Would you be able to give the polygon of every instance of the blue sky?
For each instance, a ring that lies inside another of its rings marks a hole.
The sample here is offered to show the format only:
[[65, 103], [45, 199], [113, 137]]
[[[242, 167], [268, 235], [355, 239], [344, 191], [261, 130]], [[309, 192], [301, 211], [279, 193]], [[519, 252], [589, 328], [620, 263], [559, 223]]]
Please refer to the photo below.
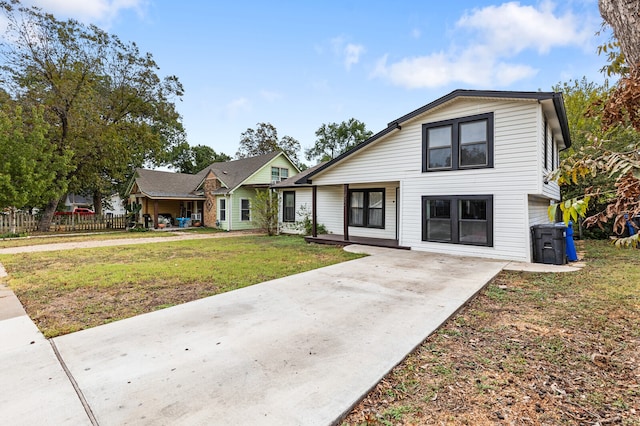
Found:
[[160, 67], [160, 75], [177, 75], [185, 88], [185, 95], [177, 104], [191, 145], [202, 144], [233, 156], [237, 150], [241, 132], [261, 122], [271, 122], [277, 129], [280, 137], [287, 135], [298, 139], [304, 149], [313, 145], [316, 131], [322, 123], [340, 122], [353, 117], [362, 121], [374, 132], [380, 131], [391, 121], [456, 89], [531, 90], [549, 91], [554, 84], [586, 76], [590, 81], [603, 82], [600, 71], [605, 59], [597, 55], [596, 48], [605, 38], [594, 36], [601, 23], [596, 0], [538, 1], [503, 2], [499, 1], [337, 1], [309, 2], [305, 1], [125, 0], [23, 0], [23, 4], [35, 4], [61, 19], [71, 17], [86, 23], [93, 23], [126, 41], [135, 42], [143, 52], [151, 52]]

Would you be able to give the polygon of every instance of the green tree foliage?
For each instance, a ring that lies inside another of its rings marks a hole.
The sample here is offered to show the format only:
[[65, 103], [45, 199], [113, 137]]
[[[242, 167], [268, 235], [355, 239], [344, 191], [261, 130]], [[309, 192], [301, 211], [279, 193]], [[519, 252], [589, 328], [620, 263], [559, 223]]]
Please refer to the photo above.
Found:
[[251, 204], [252, 208], [251, 215], [253, 224], [260, 229], [265, 232], [270, 236], [277, 235], [279, 203], [278, 196], [270, 190], [256, 190], [256, 195]]
[[278, 138], [278, 134], [276, 128], [270, 123], [258, 123], [255, 129], [249, 128], [241, 134], [241, 138], [238, 150], [235, 157], [238, 159], [252, 157], [277, 151], [283, 151], [296, 165], [300, 164], [298, 156], [300, 149], [300, 143], [295, 139], [289, 136], [285, 136], [281, 139]]
[[[12, 227], [15, 227], [14, 217], [15, 210], [36, 205], [41, 199], [55, 196], [64, 190], [64, 182], [58, 182], [56, 178], [59, 173], [65, 173], [71, 169], [70, 162], [71, 153], [69, 152], [61, 156], [55, 154], [56, 147], [50, 144], [46, 138], [49, 128], [48, 124], [44, 121], [42, 108], [35, 108], [29, 113], [24, 114], [21, 107], [9, 101], [2, 104], [0, 110], [0, 178], [0, 211], [7, 210], [11, 216]], [[15, 228], [10, 231], [15, 234]]]
[[[609, 84], [599, 85], [583, 78], [556, 85], [552, 90], [562, 92], [572, 140], [572, 147], [561, 153], [563, 160], [560, 169], [553, 175], [561, 185], [563, 197], [567, 201], [558, 205], [550, 210], [550, 216], [555, 214], [555, 208], [561, 208], [564, 219], [577, 221], [577, 216], [593, 216], [606, 209], [608, 204], [615, 198], [615, 187], [617, 175], [599, 171], [599, 165], [605, 165], [608, 161], [601, 161], [613, 152], [625, 152], [632, 147], [639, 134], [631, 127], [620, 125], [608, 128], [603, 128], [601, 118], [602, 110], [597, 106], [608, 97], [610, 92]], [[602, 231], [586, 230], [587, 236], [606, 238], [613, 232], [613, 222], [602, 222]], [[586, 200], [582, 198], [585, 194], [588, 198]]]
[[[123, 188], [135, 167], [139, 167], [146, 163], [160, 163], [171, 147], [184, 140], [184, 131], [173, 101], [184, 93], [182, 87], [175, 75], [161, 79], [157, 76], [158, 67], [150, 54], [141, 54], [135, 44], [124, 42], [92, 25], [86, 26], [74, 20], [61, 21], [35, 7], [22, 7], [18, 0], [0, 1], [0, 7], [8, 24], [0, 45], [2, 78], [0, 82], [13, 98], [27, 106], [44, 104], [44, 120], [51, 124], [47, 138], [59, 156], [72, 152], [72, 163], [77, 167], [72, 173], [60, 171], [56, 177], [61, 186], [71, 191], [93, 196], [95, 208], [100, 209], [102, 196]], [[41, 230], [47, 230], [61, 194], [44, 201], [45, 209], [40, 226]]]
[[212, 147], [201, 145], [189, 146], [186, 142], [179, 145], [172, 151], [170, 163], [172, 167], [181, 173], [195, 174], [202, 170], [213, 163], [230, 161], [231, 157], [223, 153], [217, 153]]
[[364, 123], [354, 118], [352, 118], [347, 121], [336, 123], [322, 124], [315, 133], [317, 138], [313, 147], [305, 151], [307, 160], [317, 159], [321, 162], [330, 160], [347, 151], [370, 138], [373, 133], [367, 130]]
[[[605, 21], [613, 30], [614, 38], [598, 50], [607, 55], [608, 66], [603, 69], [610, 75], [620, 74], [620, 79], [604, 97], [593, 102], [587, 115], [598, 119], [600, 123], [599, 135], [592, 134], [588, 139], [591, 144], [581, 147], [571, 156], [563, 160], [559, 169], [551, 175], [562, 185], [588, 185], [583, 196], [568, 199], [560, 207], [565, 218], [591, 214], [584, 221], [584, 225], [604, 227], [608, 223], [612, 223], [613, 232], [620, 233], [624, 230], [627, 218], [640, 215], [640, 139], [637, 134], [640, 130], [640, 47], [640, 28], [637, 24], [637, 2], [614, 0], [599, 0], [600, 11]], [[639, 233], [633, 236], [617, 239], [616, 244], [623, 246], [637, 246], [640, 241]], [[598, 200], [605, 206], [592, 215], [586, 206], [592, 197]]]

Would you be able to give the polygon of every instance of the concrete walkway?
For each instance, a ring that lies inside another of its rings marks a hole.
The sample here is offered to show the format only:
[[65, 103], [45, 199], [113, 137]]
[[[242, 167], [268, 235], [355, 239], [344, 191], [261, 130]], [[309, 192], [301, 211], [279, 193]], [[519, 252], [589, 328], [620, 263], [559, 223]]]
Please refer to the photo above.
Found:
[[[371, 256], [264, 283], [45, 341], [21, 309], [0, 320], [0, 375], [3, 387], [0, 397], [0, 424], [85, 424], [118, 425], [126, 424], [243, 425], [330, 425], [338, 420], [398, 363], [510, 262], [350, 245], [347, 250], [366, 252]], [[0, 294], [9, 306], [20, 302], [5, 292]]]

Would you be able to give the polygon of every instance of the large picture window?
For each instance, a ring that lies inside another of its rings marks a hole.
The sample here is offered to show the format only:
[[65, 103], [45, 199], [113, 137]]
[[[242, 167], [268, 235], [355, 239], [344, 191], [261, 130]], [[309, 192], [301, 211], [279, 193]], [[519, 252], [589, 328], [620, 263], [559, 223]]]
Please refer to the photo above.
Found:
[[377, 228], [384, 228], [384, 207], [385, 193], [384, 189], [354, 189], [349, 191], [349, 226]]
[[295, 191], [283, 191], [283, 222], [295, 222]]
[[422, 213], [423, 219], [422, 240], [427, 241], [488, 246], [493, 246], [493, 196], [489, 195], [473, 196], [422, 196]]
[[493, 113], [484, 114], [423, 125], [423, 172], [432, 171], [453, 170], [473, 168], [493, 167]]
[[240, 216], [241, 214], [240, 220], [243, 221], [249, 221], [251, 220], [250, 213], [250, 200], [248, 199], [241, 199], [241, 205]]

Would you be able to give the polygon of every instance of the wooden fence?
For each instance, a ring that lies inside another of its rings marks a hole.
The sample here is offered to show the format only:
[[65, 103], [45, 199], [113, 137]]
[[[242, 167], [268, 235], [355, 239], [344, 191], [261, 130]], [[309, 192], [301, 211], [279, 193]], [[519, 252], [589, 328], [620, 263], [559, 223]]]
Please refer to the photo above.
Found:
[[[87, 231], [97, 231], [111, 229], [126, 229], [127, 224], [126, 215], [81, 215], [76, 214], [72, 215], [56, 215], [53, 219], [49, 231], [54, 232]], [[16, 233], [33, 232], [37, 230], [40, 216], [18, 211], [15, 215], [16, 229]], [[0, 214], [0, 235], [7, 234], [11, 231], [10, 214]]]

